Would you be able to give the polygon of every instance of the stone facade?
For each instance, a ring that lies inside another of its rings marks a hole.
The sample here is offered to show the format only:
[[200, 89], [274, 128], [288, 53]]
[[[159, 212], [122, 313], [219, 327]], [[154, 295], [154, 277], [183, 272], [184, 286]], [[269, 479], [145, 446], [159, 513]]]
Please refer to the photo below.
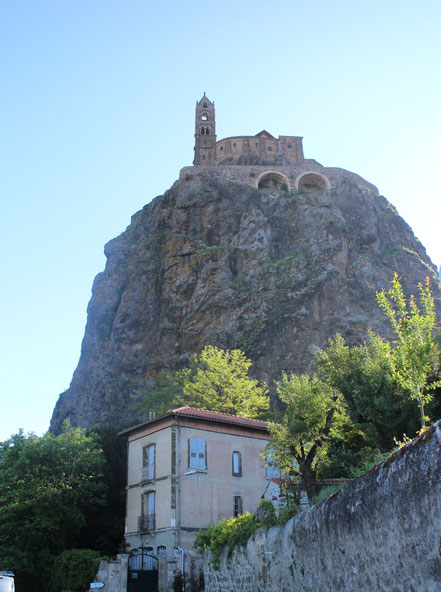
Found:
[[[196, 177], [225, 179], [270, 192], [302, 191], [321, 194], [328, 190], [334, 189], [349, 181], [355, 183], [363, 192], [373, 196], [379, 196], [378, 189], [360, 176], [344, 169], [332, 167], [325, 167], [313, 160], [304, 160], [303, 163], [277, 166], [261, 165], [208, 165], [188, 166], [181, 169], [180, 174], [180, 180], [189, 180]], [[275, 181], [272, 189], [270, 184]], [[267, 182], [269, 186], [265, 186]]]
[[247, 511], [254, 513], [273, 471], [271, 467], [265, 468], [261, 456], [270, 439], [266, 422], [182, 406], [165, 415], [121, 432], [128, 437], [128, 478], [125, 540], [128, 548], [133, 552], [141, 547], [167, 561], [168, 581], [172, 580], [176, 569], [181, 570], [181, 562], [188, 559], [196, 533], [202, 528]]
[[234, 551], [230, 559], [224, 551], [219, 571], [213, 570], [206, 556], [204, 565], [206, 592], [319, 592], [438, 592], [441, 588], [441, 422], [437, 422], [424, 434], [392, 455], [388, 459], [323, 502], [291, 519], [284, 527], [276, 527], [266, 531], [262, 528], [244, 549]]
[[355, 174], [343, 169], [324, 167], [314, 160], [304, 158], [302, 142], [303, 138], [298, 136], [280, 136], [276, 138], [264, 130], [254, 136], [239, 136], [224, 138], [218, 141], [216, 134], [215, 105], [204, 93], [202, 99], [196, 102], [195, 127], [194, 167], [184, 167], [179, 174], [181, 179], [190, 175], [223, 178], [242, 183], [271, 192], [276, 191], [302, 190], [315, 193], [321, 193], [338, 185], [345, 176], [355, 181], [362, 189], [378, 196], [378, 189]]
[[281, 136], [277, 139], [265, 130], [253, 136], [238, 136], [225, 138], [217, 141], [216, 131], [215, 108], [214, 102], [210, 101], [204, 94], [200, 101], [196, 101], [195, 126], [195, 148], [194, 165], [217, 164], [228, 164], [232, 163], [239, 164], [278, 165], [293, 162], [301, 164], [304, 160], [303, 155], [302, 138], [295, 136]]
[[105, 592], [126, 592], [127, 588], [128, 559], [128, 555], [124, 554], [119, 554], [115, 560], [102, 560], [99, 565], [98, 572], [95, 578], [95, 582], [102, 582], [104, 585]]

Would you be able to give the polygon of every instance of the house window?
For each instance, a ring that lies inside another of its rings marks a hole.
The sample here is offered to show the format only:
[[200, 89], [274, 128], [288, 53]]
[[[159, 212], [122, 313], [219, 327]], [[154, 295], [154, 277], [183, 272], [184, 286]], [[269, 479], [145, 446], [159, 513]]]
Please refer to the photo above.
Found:
[[190, 438], [188, 441], [188, 468], [200, 469], [204, 470], [207, 468], [206, 455], [206, 441], [202, 439], [198, 438]]
[[151, 444], [143, 447], [143, 461], [142, 476], [142, 480], [153, 480], [155, 477], [155, 444]]
[[280, 478], [281, 474], [280, 470], [275, 467], [274, 466], [274, 461], [272, 460], [272, 456], [273, 450], [269, 449], [267, 453], [266, 458], [265, 476], [268, 478]]
[[236, 517], [243, 513], [243, 508], [242, 497], [240, 496], [234, 496], [234, 517]]
[[166, 556], [167, 550], [166, 546], [165, 545], [161, 545], [157, 547], [157, 554], [160, 556]]
[[233, 476], [242, 476], [242, 464], [241, 453], [237, 451], [233, 451], [232, 456], [232, 472]]
[[207, 108], [208, 106], [206, 102], [204, 102], [203, 105], [204, 108]]
[[141, 515], [139, 518], [139, 531], [143, 532], [155, 530], [156, 525], [155, 518], [155, 491], [150, 491], [142, 494], [142, 500]]

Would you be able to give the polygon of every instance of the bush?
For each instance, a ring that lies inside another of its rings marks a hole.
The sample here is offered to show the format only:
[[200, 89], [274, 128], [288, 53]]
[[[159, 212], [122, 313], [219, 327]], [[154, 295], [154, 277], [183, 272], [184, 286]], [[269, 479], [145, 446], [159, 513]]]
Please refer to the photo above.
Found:
[[94, 581], [96, 575], [98, 570], [99, 563], [102, 558], [99, 552], [88, 549], [73, 549], [66, 550], [56, 557], [54, 562], [50, 584], [50, 591], [57, 592], [61, 590], [69, 590], [73, 592], [83, 592], [89, 589], [90, 583]]
[[235, 518], [225, 519], [220, 522], [216, 525], [200, 531], [196, 536], [193, 547], [200, 553], [208, 549], [211, 553], [211, 564], [215, 570], [219, 568], [220, 555], [225, 547], [229, 547], [229, 557], [232, 554], [234, 547], [245, 545], [249, 539], [262, 524], [257, 521], [254, 514], [247, 512]]
[[269, 528], [278, 524], [278, 520], [276, 511], [272, 501], [263, 499], [259, 504], [256, 516], [258, 520], [264, 527]]
[[291, 498], [288, 505], [284, 507], [279, 510], [278, 521], [279, 525], [283, 526], [294, 516], [300, 512], [300, 508]]
[[315, 504], [319, 503], [329, 497], [335, 493], [336, 493], [346, 485], [346, 483], [342, 483], [340, 484], [332, 485], [325, 487], [324, 486], [318, 494], [318, 495], [313, 498], [312, 503]]
[[180, 571], [179, 573], [175, 574], [172, 584], [172, 588], [173, 592], [182, 592], [184, 583], [183, 575]]

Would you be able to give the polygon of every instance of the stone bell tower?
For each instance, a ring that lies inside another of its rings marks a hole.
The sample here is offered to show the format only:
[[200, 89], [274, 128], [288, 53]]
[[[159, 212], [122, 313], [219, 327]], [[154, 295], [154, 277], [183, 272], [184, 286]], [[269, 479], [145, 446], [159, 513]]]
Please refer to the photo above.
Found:
[[214, 103], [209, 100], [204, 92], [202, 99], [196, 103], [195, 126], [195, 145], [194, 150], [195, 152], [193, 165], [211, 164], [216, 162], [216, 149], [215, 108]]

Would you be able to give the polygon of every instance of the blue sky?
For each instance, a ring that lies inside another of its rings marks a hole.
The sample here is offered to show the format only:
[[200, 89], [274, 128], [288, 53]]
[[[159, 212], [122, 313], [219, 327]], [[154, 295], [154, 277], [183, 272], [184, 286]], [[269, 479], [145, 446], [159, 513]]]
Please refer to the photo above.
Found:
[[104, 268], [103, 245], [126, 228], [132, 215], [155, 196], [163, 193], [177, 178], [181, 167], [191, 164], [193, 156], [194, 106], [205, 90], [216, 105], [218, 137], [256, 133], [264, 128], [275, 135], [303, 135], [305, 157], [356, 172], [378, 187], [412, 227], [436, 265], [441, 265], [439, 165], [441, 158], [441, 80], [439, 75], [441, 3], [433, 1], [317, 2], [226, 0], [221, 3], [169, 1], [56, 0], [1, 0], [0, 7], [0, 195], [2, 210], [0, 236], [4, 270], [1, 294], [0, 389], [4, 412], [0, 440], [21, 429], [44, 433], [59, 393], [67, 388], [79, 356], [93, 277]]

